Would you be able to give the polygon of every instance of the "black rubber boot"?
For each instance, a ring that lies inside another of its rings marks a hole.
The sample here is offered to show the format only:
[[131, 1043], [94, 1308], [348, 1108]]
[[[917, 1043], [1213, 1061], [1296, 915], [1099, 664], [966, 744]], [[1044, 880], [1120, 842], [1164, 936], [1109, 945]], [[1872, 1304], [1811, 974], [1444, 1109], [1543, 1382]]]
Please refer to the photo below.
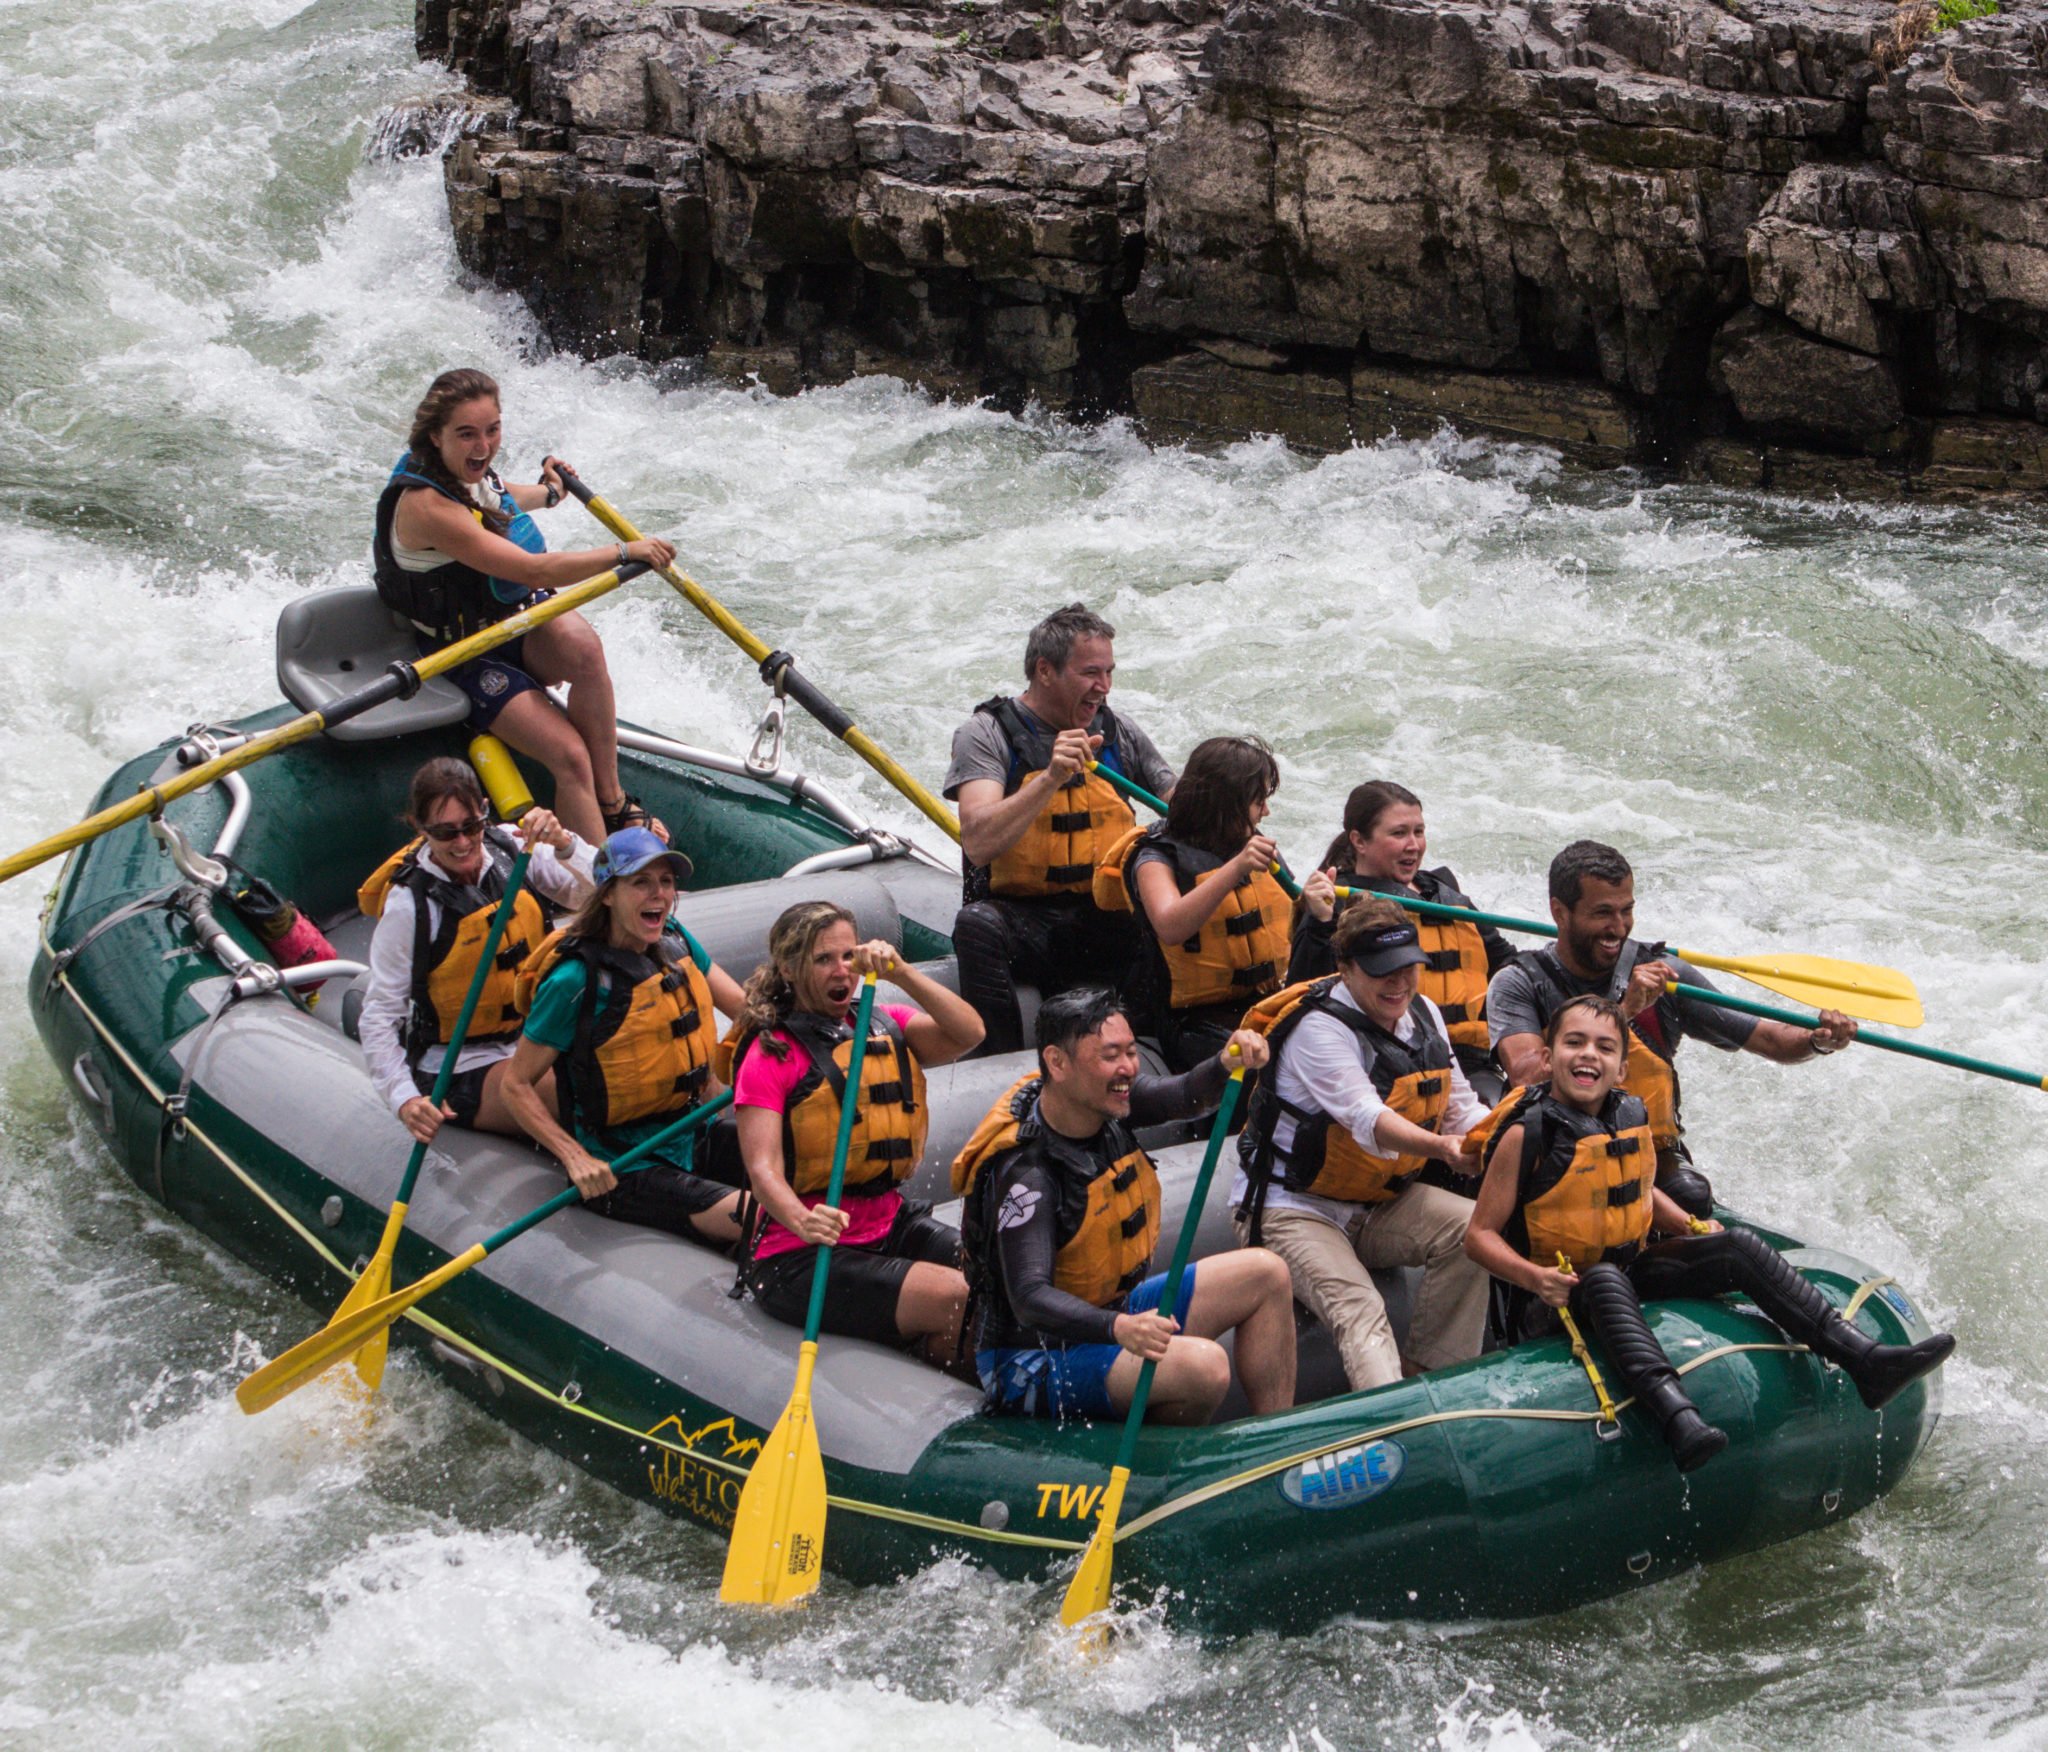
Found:
[[1878, 1410], [1917, 1379], [1939, 1366], [1955, 1348], [1952, 1334], [1936, 1334], [1909, 1346], [1882, 1345], [1839, 1316], [1818, 1289], [1763, 1239], [1748, 1230], [1736, 1229], [1682, 1245], [1687, 1250], [1710, 1250], [1722, 1257], [1730, 1287], [1750, 1296], [1761, 1310], [1790, 1336], [1848, 1373], [1866, 1407]]
[[1689, 1215], [1703, 1220], [1713, 1217], [1714, 1193], [1708, 1178], [1683, 1157], [1674, 1151], [1661, 1155], [1655, 1185]]
[[1705, 1422], [1683, 1388], [1674, 1367], [1647, 1326], [1635, 1287], [1623, 1270], [1603, 1262], [1587, 1268], [1571, 1298], [1575, 1313], [1607, 1352], [1626, 1390], [1639, 1402], [1646, 1416], [1660, 1427], [1681, 1473], [1694, 1470], [1727, 1447], [1726, 1433]]

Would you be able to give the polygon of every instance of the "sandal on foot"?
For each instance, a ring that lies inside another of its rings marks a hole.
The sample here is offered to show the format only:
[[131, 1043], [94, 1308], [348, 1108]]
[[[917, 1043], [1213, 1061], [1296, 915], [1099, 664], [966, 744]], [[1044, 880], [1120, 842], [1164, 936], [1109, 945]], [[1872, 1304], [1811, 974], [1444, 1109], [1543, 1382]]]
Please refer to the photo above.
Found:
[[670, 837], [664, 825], [651, 815], [637, 797], [623, 794], [615, 808], [606, 808], [600, 803], [602, 823], [607, 837], [630, 826], [644, 826], [667, 843]]

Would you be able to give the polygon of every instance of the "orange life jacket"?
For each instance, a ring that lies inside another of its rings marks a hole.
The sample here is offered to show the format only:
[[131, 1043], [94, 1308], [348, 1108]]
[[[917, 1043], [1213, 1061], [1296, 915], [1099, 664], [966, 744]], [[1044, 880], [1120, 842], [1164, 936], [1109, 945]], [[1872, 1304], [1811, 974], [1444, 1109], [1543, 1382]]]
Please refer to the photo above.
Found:
[[[1226, 1002], [1247, 1005], [1282, 986], [1290, 948], [1291, 902], [1273, 875], [1260, 869], [1231, 889], [1193, 936], [1177, 943], [1155, 939], [1170, 977], [1169, 1006], [1174, 1009], [1192, 1009]], [[1134, 826], [1114, 844], [1095, 877], [1094, 902], [1101, 910], [1145, 914], [1132, 880], [1131, 864], [1140, 848], [1148, 845], [1167, 852], [1181, 893], [1189, 893], [1207, 872], [1197, 866], [1202, 856], [1165, 835], [1159, 826], [1141, 829]]]
[[1616, 1088], [1597, 1114], [1587, 1114], [1553, 1097], [1546, 1084], [1522, 1091], [1485, 1154], [1489, 1163], [1500, 1139], [1520, 1125], [1524, 1136], [1515, 1209], [1504, 1234], [1510, 1245], [1535, 1262], [1553, 1268], [1562, 1252], [1579, 1272], [1613, 1253], [1625, 1264], [1652, 1226], [1656, 1149], [1642, 1102]]
[[[1089, 895], [1097, 865], [1119, 837], [1135, 825], [1135, 815], [1126, 799], [1099, 773], [1082, 771], [1066, 782], [1033, 820], [1020, 840], [983, 871], [971, 866], [967, 872], [968, 899]], [[1014, 700], [997, 696], [974, 707], [993, 719], [1013, 753], [1004, 793], [1011, 796], [1049, 766], [1054, 734], [1025, 715]], [[1091, 723], [1090, 734], [1102, 736], [1105, 753], [1116, 748], [1118, 726], [1105, 706]]]
[[[404, 1042], [407, 1058], [415, 1063], [430, 1044], [447, 1044], [473, 979], [517, 846], [501, 828], [486, 829], [486, 864], [479, 886], [459, 886], [421, 864], [424, 839], [417, 839], [385, 860], [358, 889], [358, 904], [365, 917], [381, 917], [393, 886], [404, 886], [413, 893], [415, 922], [411, 970], [410, 1007]], [[530, 888], [522, 886], [479, 998], [467, 1039], [469, 1045], [516, 1038], [521, 1012], [514, 1000], [517, 970], [538, 946], [547, 929], [542, 906]], [[429, 900], [439, 909], [439, 924], [429, 927]]]
[[[1350, 1131], [1316, 1108], [1296, 1106], [1277, 1095], [1278, 1074], [1288, 1042], [1304, 1017], [1317, 1012], [1342, 1021], [1356, 1037], [1372, 1086], [1389, 1109], [1425, 1129], [1437, 1130], [1450, 1096], [1451, 1047], [1418, 996], [1409, 1013], [1417, 1028], [1415, 1041], [1405, 1043], [1352, 1006], [1333, 1000], [1338, 975], [1292, 986], [1252, 1007], [1242, 1026], [1264, 1034], [1272, 1051], [1272, 1063], [1257, 1086], [1239, 1148], [1251, 1191], [1245, 1213], [1263, 1208], [1263, 1185], [1276, 1182], [1289, 1190], [1351, 1203], [1385, 1202], [1396, 1197], [1429, 1159], [1413, 1154], [1378, 1155], [1359, 1144]], [[1292, 1146], [1283, 1153], [1273, 1139], [1283, 1114], [1297, 1122]]]
[[564, 1124], [597, 1133], [644, 1118], [687, 1112], [702, 1100], [711, 1082], [717, 1027], [710, 987], [680, 932], [665, 932], [653, 957], [588, 939], [569, 940], [560, 929], [548, 936], [517, 979], [514, 1002], [522, 1014], [529, 1012], [542, 985], [557, 966], [576, 961], [585, 969], [572, 1044], [557, 1063], [557, 1098]]
[[[874, 1196], [909, 1178], [923, 1152], [929, 1124], [925, 1076], [899, 1025], [880, 1013], [874, 1015], [862, 1066], [860, 1091], [848, 1151], [842, 1196]], [[822, 1196], [828, 1192], [853, 1044], [852, 1027], [798, 1010], [777, 1026], [809, 1059], [809, 1068], [790, 1093], [783, 1116], [783, 1162], [785, 1175], [799, 1196]], [[749, 1051], [780, 1052], [752, 1031], [734, 1041], [731, 1057], [734, 1078]]]
[[[1161, 1191], [1152, 1161], [1121, 1126], [1114, 1135], [1112, 1160], [1088, 1183], [1085, 1210], [1071, 1235], [1061, 1242], [1055, 1254], [1053, 1280], [1057, 1288], [1097, 1307], [1113, 1307], [1146, 1277], [1157, 1245], [1161, 1211]], [[988, 1206], [1000, 1177], [984, 1174], [983, 1169], [995, 1159], [1034, 1141], [1041, 1131], [1035, 1110], [1042, 1077], [1033, 1071], [1012, 1084], [992, 1106], [952, 1164], [952, 1188], [963, 1200], [963, 1253], [972, 1285], [985, 1280], [995, 1219]]]
[[[1636, 1015], [1630, 1022], [1631, 1035], [1621, 1090], [1643, 1102], [1658, 1151], [1674, 1149], [1682, 1133], [1680, 1085], [1673, 1058], [1676, 1039], [1675, 1010], [1666, 996]], [[1562, 984], [1554, 950], [1525, 951], [1516, 960], [1530, 975], [1539, 1001], [1539, 1012], [1544, 1023], [1574, 994]], [[1637, 947], [1636, 960], [1652, 958], [1661, 946]], [[1625, 983], [1627, 970], [1618, 970], [1617, 978]]]

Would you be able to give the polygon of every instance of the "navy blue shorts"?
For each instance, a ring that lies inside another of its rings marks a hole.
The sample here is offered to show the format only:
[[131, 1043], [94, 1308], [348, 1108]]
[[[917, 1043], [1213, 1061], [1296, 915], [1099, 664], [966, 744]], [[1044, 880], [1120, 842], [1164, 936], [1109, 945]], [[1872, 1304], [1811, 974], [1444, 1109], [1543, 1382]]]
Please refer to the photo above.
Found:
[[[466, 724], [477, 732], [488, 731], [505, 705], [525, 691], [545, 691], [544, 686], [523, 667], [523, 635], [445, 673], [445, 678], [460, 688], [472, 705]], [[419, 640], [422, 656], [441, 647], [423, 636]]]
[[[977, 1372], [989, 1400], [989, 1409], [999, 1414], [1059, 1419], [1077, 1418], [1109, 1420], [1123, 1415], [1108, 1397], [1107, 1376], [1117, 1359], [1126, 1354], [1122, 1346], [1112, 1343], [1040, 1348], [988, 1349], [976, 1353]], [[1132, 1291], [1122, 1312], [1156, 1311], [1166, 1288], [1166, 1272], [1145, 1279]], [[1198, 1267], [1191, 1263], [1184, 1274], [1173, 1317], [1185, 1333]]]

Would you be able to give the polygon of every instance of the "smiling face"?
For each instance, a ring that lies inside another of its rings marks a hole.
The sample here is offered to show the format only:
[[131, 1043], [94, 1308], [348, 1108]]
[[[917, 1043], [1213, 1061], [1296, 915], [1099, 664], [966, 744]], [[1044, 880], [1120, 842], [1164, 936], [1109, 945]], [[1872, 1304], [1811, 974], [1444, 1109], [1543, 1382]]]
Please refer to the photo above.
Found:
[[617, 878], [606, 892], [605, 902], [610, 914], [610, 940], [614, 947], [646, 951], [659, 939], [678, 892], [673, 869], [666, 860], [659, 860], [631, 874]]
[[1112, 640], [1097, 636], [1075, 638], [1064, 667], [1056, 671], [1049, 662], [1039, 661], [1026, 701], [1032, 711], [1055, 730], [1087, 728], [1111, 691], [1115, 664]]
[[1048, 1046], [1043, 1056], [1047, 1079], [1067, 1102], [1104, 1122], [1128, 1118], [1132, 1085], [1140, 1067], [1139, 1052], [1130, 1022], [1121, 1014], [1112, 1014], [1097, 1033], [1080, 1037], [1068, 1047]]
[[1613, 1018], [1576, 1006], [1562, 1011], [1550, 1053], [1552, 1092], [1573, 1107], [1589, 1112], [1596, 1111], [1624, 1075], [1625, 1051], [1621, 1030]]
[[1410, 885], [1426, 853], [1426, 836], [1422, 809], [1414, 804], [1392, 803], [1381, 811], [1368, 834], [1352, 830], [1349, 835], [1356, 874]]
[[480, 395], [457, 405], [434, 435], [434, 444], [450, 474], [467, 486], [483, 481], [499, 449], [501, 438], [501, 413], [496, 398]]
[[1411, 963], [1383, 976], [1370, 975], [1354, 964], [1344, 963], [1338, 968], [1344, 985], [1368, 1017], [1384, 1029], [1392, 1030], [1412, 1004], [1419, 988], [1420, 965]]
[[473, 824], [473, 830], [449, 839], [429, 838], [433, 861], [459, 883], [475, 883], [482, 875], [485, 853], [483, 830], [484, 817], [478, 813], [470, 800], [451, 795], [440, 798], [429, 809], [423, 827], [464, 827]]
[[806, 960], [781, 970], [796, 992], [798, 1003], [802, 1009], [840, 1021], [845, 1020], [858, 1000], [863, 978], [853, 960], [857, 941], [854, 926], [841, 919], [830, 924], [815, 937]]
[[1550, 902], [1552, 917], [1559, 930], [1559, 950], [1567, 966], [1585, 977], [1609, 975], [1617, 963], [1623, 943], [1632, 932], [1634, 903], [1632, 875], [1616, 885], [1588, 875], [1582, 878], [1578, 903], [1569, 909], [1555, 899]]

